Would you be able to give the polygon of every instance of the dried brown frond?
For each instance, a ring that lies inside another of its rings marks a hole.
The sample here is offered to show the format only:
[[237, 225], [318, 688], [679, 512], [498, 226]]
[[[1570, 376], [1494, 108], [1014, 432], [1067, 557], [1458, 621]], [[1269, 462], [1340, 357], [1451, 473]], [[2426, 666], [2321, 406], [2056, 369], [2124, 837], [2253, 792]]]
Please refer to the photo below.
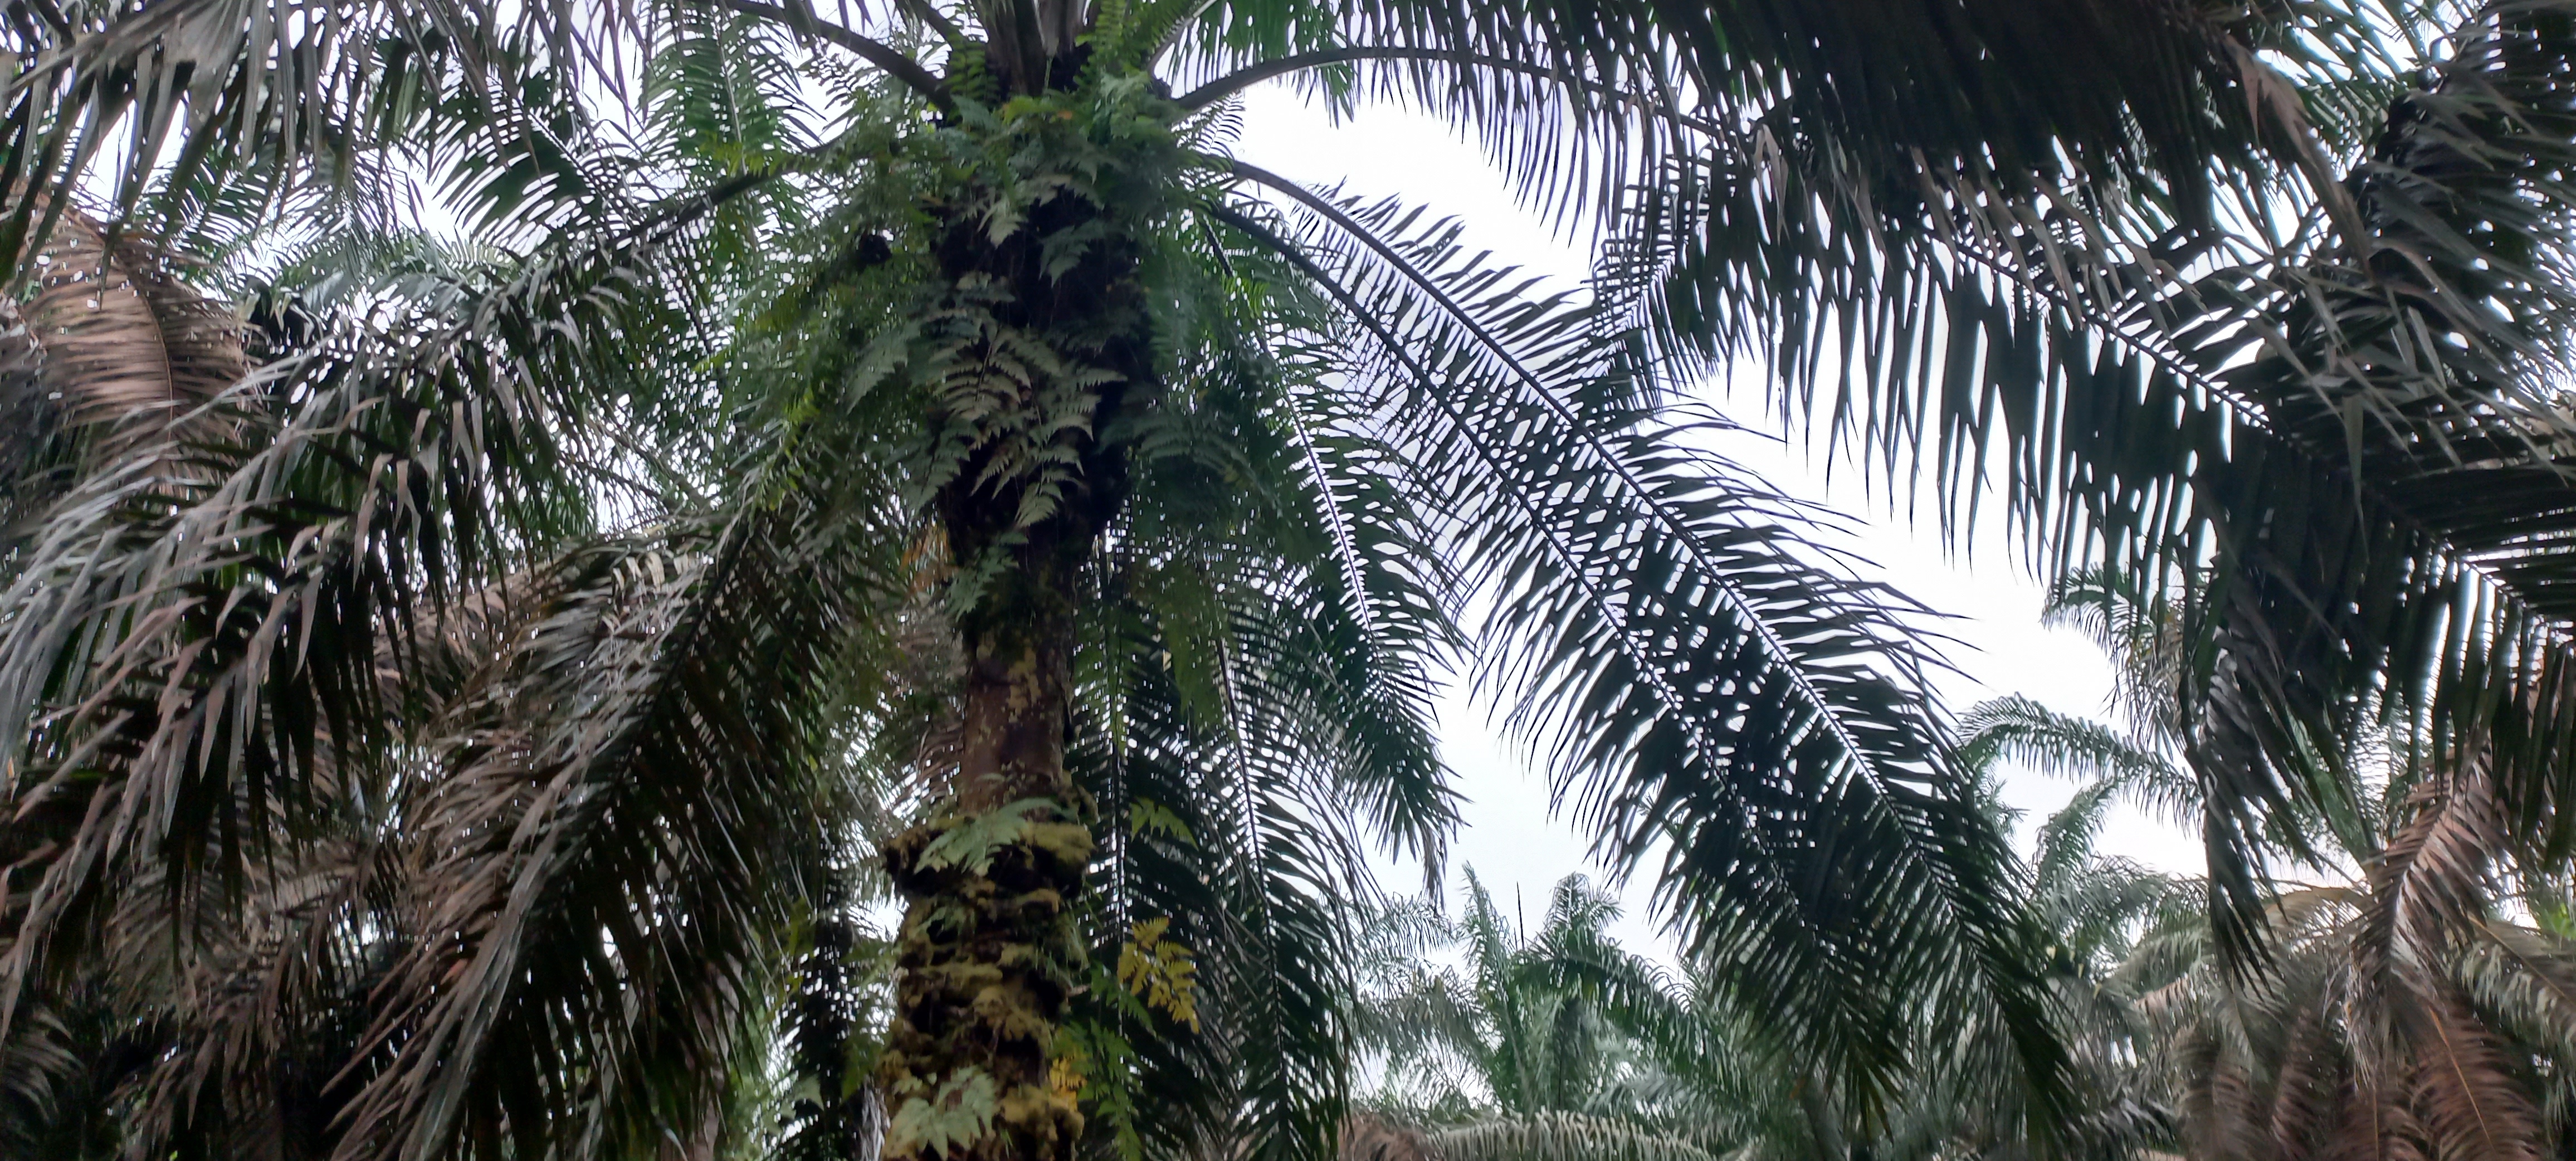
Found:
[[2415, 1061], [2411, 1099], [2433, 1156], [2441, 1161], [2533, 1161], [2552, 1152], [2542, 1133], [2540, 1116], [2523, 1080], [2515, 1075], [2494, 1035], [2460, 999], [2446, 990], [2411, 1010], [2410, 1039]]
[[2340, 1116], [2319, 1156], [2321, 1161], [2429, 1161], [2417, 1124], [2397, 1092], [2358, 1075], [2343, 1096]]
[[2407, 819], [2368, 872], [2369, 900], [2354, 949], [2356, 971], [2366, 988], [2396, 986], [2399, 973], [2419, 972], [2474, 926], [2495, 896], [2493, 861], [2509, 848], [2506, 817], [2483, 768], [2474, 765], [2449, 775], [2429, 779], [2409, 797]]
[[[144, 238], [108, 236], [90, 216], [71, 210], [34, 261], [34, 295], [24, 303], [0, 301], [0, 540], [20, 538], [81, 477], [104, 469], [167, 473], [183, 458], [179, 444], [222, 438], [229, 425], [203, 407], [249, 371], [241, 326], [226, 308], [210, 301], [175, 275], [172, 257]], [[121, 465], [123, 456], [150, 448], [164, 449], [147, 461]], [[194, 415], [192, 430], [173, 433], [169, 424]]]
[[34, 388], [60, 411], [65, 426], [100, 430], [109, 453], [159, 438], [169, 423], [194, 411], [237, 383], [249, 369], [239, 319], [174, 276], [173, 258], [144, 238], [110, 234], [85, 213], [68, 211], [35, 259], [41, 269], [23, 315], [42, 358]]
[[2269, 1130], [2276, 1156], [2285, 1159], [2314, 1157], [2328, 1127], [2336, 1121], [2337, 1107], [2350, 1082], [2349, 1058], [2337, 1032], [2329, 1004], [2312, 1003], [2299, 1006], [2276, 1065], [2269, 1118]]
[[2269, 1155], [2270, 1142], [2262, 1132], [2261, 1100], [2244, 1062], [2231, 1051], [2223, 1038], [2205, 1029], [2193, 1029], [2176, 1054], [2185, 1069], [2184, 1118], [2191, 1155], [2211, 1161], [2260, 1161]]

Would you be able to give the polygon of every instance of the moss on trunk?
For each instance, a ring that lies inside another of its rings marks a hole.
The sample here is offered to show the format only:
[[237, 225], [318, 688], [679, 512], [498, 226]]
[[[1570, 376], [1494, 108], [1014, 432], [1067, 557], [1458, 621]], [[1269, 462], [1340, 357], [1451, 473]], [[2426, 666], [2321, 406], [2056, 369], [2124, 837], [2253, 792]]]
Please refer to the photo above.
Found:
[[1093, 849], [1085, 798], [1064, 770], [1063, 749], [1070, 694], [1069, 619], [1033, 610], [1030, 621], [970, 641], [962, 755], [955, 796], [939, 816], [901, 836], [886, 852], [887, 867], [911, 901], [900, 937], [897, 1007], [883, 1068], [896, 1109], [887, 1155], [1031, 1161], [1065, 1156], [1083, 1128], [1074, 1093], [1050, 1081], [1054, 1033], [1081, 972], [1084, 952], [1066, 909], [1082, 887]]
[[963, 738], [950, 796], [932, 817], [888, 845], [885, 866], [909, 903], [899, 941], [896, 1016], [879, 1076], [891, 1100], [888, 1159], [1051, 1161], [1069, 1156], [1084, 1127], [1076, 1090], [1056, 1069], [1057, 1031], [1088, 964], [1072, 913], [1093, 854], [1090, 800], [1065, 769], [1078, 608], [1094, 543], [1115, 517], [1129, 483], [1121, 450], [1101, 440], [1125, 408], [1150, 406], [1157, 381], [1141, 257], [1174, 173], [1169, 141], [1135, 105], [1139, 88], [1111, 101], [1064, 93], [1014, 100], [971, 126], [975, 179], [932, 206], [932, 247], [948, 289], [920, 367], [930, 380], [931, 428], [955, 457], [944, 462], [934, 506], [958, 574], [951, 602], [967, 664], [961, 698]]

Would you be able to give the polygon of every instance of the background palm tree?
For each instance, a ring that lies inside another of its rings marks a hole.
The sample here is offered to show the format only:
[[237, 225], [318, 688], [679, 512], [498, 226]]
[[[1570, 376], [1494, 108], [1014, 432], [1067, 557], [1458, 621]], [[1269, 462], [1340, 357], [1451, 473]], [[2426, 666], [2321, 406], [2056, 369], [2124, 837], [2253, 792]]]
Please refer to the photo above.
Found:
[[1579, 874], [1558, 882], [1537, 929], [1505, 913], [1470, 871], [1459, 917], [1451, 921], [1430, 898], [1403, 901], [1378, 914], [1369, 929], [1375, 967], [1363, 982], [1359, 1037], [1377, 1079], [1342, 1147], [1345, 1158], [1405, 1148], [1459, 1161], [1493, 1158], [1627, 1158], [1636, 1161], [1694, 1161], [1773, 1154], [1784, 1136], [1805, 1132], [1787, 1059], [1762, 1056], [1757, 1038], [1714, 990], [1692, 987], [1607, 935], [1618, 905]]
[[2051, 618], [2083, 627], [2120, 662], [2114, 697], [2126, 731], [2055, 713], [2022, 698], [1991, 701], [1967, 713], [1965, 755], [1982, 768], [2007, 758], [2086, 781], [2073, 803], [2042, 831], [2038, 901], [2098, 997], [2091, 1033], [2117, 1084], [2170, 1118], [2139, 1139], [2200, 1157], [2297, 1158], [2365, 1155], [2440, 1158], [2556, 1155], [2567, 1141], [2569, 986], [2576, 981], [2576, 946], [2566, 941], [2564, 885], [2542, 877], [2513, 892], [2498, 863], [2512, 848], [2484, 771], [2434, 769], [2400, 737], [2369, 752], [2319, 756], [2319, 766], [2363, 774], [2337, 816], [2288, 819], [2337, 842], [2303, 869], [2296, 849], [2276, 831], [2268, 847], [2275, 876], [2319, 875], [2326, 885], [2287, 882], [2264, 917], [2269, 951], [2255, 966], [2226, 958], [2207, 913], [2177, 905], [2186, 885], [2089, 852], [2105, 804], [2125, 799], [2186, 820], [2201, 807], [2174, 751], [2192, 733], [2175, 693], [2183, 628], [2178, 610], [2124, 586], [2116, 573], [2072, 577], [2051, 594]]
[[[1577, 874], [1557, 883], [1536, 931], [1505, 915], [1470, 869], [1463, 914], [1452, 923], [1426, 900], [1391, 909], [1373, 926], [1385, 954], [1364, 997], [1363, 1044], [1380, 1058], [1382, 1099], [1423, 1119], [1454, 1120], [1472, 1116], [1526, 1117], [1547, 1112], [1617, 1116], [1640, 1111], [1637, 1072], [1647, 1066], [1624, 1029], [1642, 1008], [1660, 1007], [1671, 985], [1652, 963], [1610, 942], [1603, 928], [1618, 913], [1614, 902]], [[1452, 966], [1433, 958], [1451, 954], [1464, 961]]]
[[[1470, 874], [1463, 914], [1451, 922], [1425, 900], [1407, 901], [1377, 917], [1359, 1027], [1375, 1080], [1343, 1135], [1342, 1155], [1354, 1161], [1439, 1157], [1455, 1161], [1651, 1161], [2017, 1158], [2049, 1155], [1999, 1030], [1968, 1016], [1916, 1013], [1908, 1055], [1917, 1063], [1906, 1088], [1879, 1109], [1841, 1104], [1794, 1044], [1781, 1043], [1689, 963], [1674, 975], [1606, 937], [1616, 906], [1578, 876], [1560, 882], [1536, 930], [1508, 916]], [[2189, 884], [2091, 849], [2120, 784], [2096, 781], [2039, 829], [2034, 912], [2051, 937], [2049, 992], [2083, 1102], [2055, 1146], [2086, 1157], [2127, 1157], [2174, 1143], [2181, 1124], [2166, 1086], [2175, 1076], [2140, 1066], [2141, 1059], [2167, 1060], [2159, 1024], [2140, 1010], [2135, 977], [2153, 962], [2142, 939], [2170, 940], [2169, 927], [2208, 931]]]

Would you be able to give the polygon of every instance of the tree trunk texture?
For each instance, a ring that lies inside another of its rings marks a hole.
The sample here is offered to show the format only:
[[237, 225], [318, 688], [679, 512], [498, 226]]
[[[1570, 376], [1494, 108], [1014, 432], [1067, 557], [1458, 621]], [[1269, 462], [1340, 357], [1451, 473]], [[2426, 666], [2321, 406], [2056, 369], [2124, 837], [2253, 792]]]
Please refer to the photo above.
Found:
[[[1071, 617], [1058, 569], [1034, 568], [1014, 623], [991, 624], [968, 640], [961, 747], [953, 800], [939, 816], [899, 837], [886, 852], [887, 867], [910, 901], [899, 941], [896, 1010], [882, 1068], [899, 1118], [907, 1101], [925, 1100], [936, 1130], [909, 1132], [899, 1123], [889, 1145], [889, 1157], [942, 1156], [948, 1161], [1040, 1161], [1067, 1156], [1084, 1123], [1072, 1092], [1052, 1081], [1053, 1038], [1083, 964], [1083, 947], [1066, 911], [1081, 889], [1092, 852], [1085, 797], [1064, 766], [1064, 737], [1070, 713]], [[925, 859], [936, 842], [998, 822], [990, 847], [960, 841], [949, 859]]]
[[1074, 267], [1046, 276], [1042, 240], [1104, 216], [1102, 208], [1070, 193], [1033, 208], [1028, 226], [997, 245], [980, 219], [952, 219], [941, 242], [940, 265], [958, 285], [1007, 285], [1012, 294], [990, 310], [997, 322], [1046, 342], [1069, 366], [1111, 373], [1095, 392], [1089, 429], [1062, 435], [1078, 454], [1079, 476], [1054, 514], [1032, 526], [1020, 523], [1024, 486], [985, 480], [980, 449], [935, 503], [954, 560], [963, 571], [997, 552], [1006, 563], [958, 625], [965, 659], [960, 748], [951, 798], [932, 818], [889, 843], [884, 864], [909, 904], [899, 937], [896, 1010], [879, 1074], [892, 1116], [885, 1156], [891, 1161], [1058, 1161], [1071, 1155], [1084, 1127], [1075, 1083], [1055, 1071], [1057, 1029], [1087, 971], [1086, 941], [1072, 914], [1092, 856], [1091, 799], [1065, 767], [1078, 608], [1094, 543], [1116, 513], [1127, 485], [1124, 461], [1093, 438], [1154, 374], [1135, 246], [1116, 238], [1093, 242]]

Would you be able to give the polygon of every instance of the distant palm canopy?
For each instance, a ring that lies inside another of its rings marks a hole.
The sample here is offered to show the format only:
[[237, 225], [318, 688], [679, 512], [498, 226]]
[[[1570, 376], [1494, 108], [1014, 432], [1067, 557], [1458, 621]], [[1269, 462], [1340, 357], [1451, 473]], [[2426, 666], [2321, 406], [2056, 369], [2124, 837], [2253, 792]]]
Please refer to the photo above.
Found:
[[[10, 3], [0, 249], [14, 256], [0, 369], [0, 1139], [13, 1155], [285, 1158], [1326, 1156], [1344, 1135], [1372, 857], [1440, 863], [1457, 793], [1429, 722], [1436, 674], [1473, 674], [1612, 871], [1647, 875], [1696, 976], [1807, 1060], [1815, 1098], [1867, 1125], [1943, 1062], [1919, 1051], [1927, 1018], [1978, 1020], [2002, 1138], [2082, 1147], [2097, 1123], [2052, 1000], [2045, 913], [1923, 686], [1933, 630], [1901, 596], [1849, 574], [1811, 512], [1704, 448], [1723, 418], [1690, 393], [1729, 359], [1767, 360], [1771, 414], [1964, 536], [1987, 501], [2041, 571], [2108, 568], [2175, 608], [2178, 755], [2206, 802], [2212, 939], [2244, 971], [2267, 962], [2267, 858], [2317, 848], [2360, 738], [2399, 730], [2440, 778], [2478, 780], [2494, 856], [2544, 869], [2576, 843], [2559, 804], [2576, 732], [2567, 366], [2569, 174], [2576, 157], [2576, 10], [2562, 0], [2348, 6], [1443, 0], [909, 0], [865, 12], [748, 0]], [[1431, 208], [1315, 190], [1263, 170], [1235, 98], [1272, 79], [1317, 102], [1389, 101], [1447, 117], [1485, 146], [1515, 193], [1594, 244], [1593, 278], [1556, 288], [1493, 265]]]

